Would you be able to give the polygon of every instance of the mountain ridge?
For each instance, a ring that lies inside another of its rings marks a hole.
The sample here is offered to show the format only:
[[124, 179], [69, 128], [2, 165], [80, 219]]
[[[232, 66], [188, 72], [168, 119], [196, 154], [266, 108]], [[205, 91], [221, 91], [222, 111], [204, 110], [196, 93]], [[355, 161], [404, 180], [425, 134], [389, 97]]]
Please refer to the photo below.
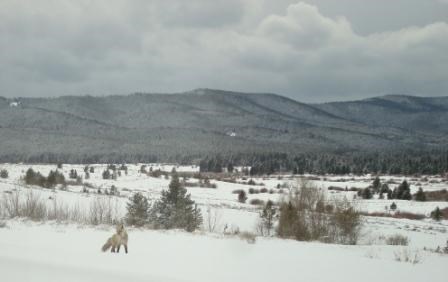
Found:
[[[448, 146], [448, 97], [424, 97], [400, 95], [388, 95], [353, 101], [312, 104], [304, 103], [274, 93], [246, 93], [202, 88], [180, 93], [165, 94], [137, 93], [126, 95], [92, 96], [64, 96], [53, 98], [23, 98], [11, 99], [0, 97], [0, 156], [15, 155], [25, 156], [46, 154], [61, 155], [152, 155], [168, 159], [186, 155], [202, 156], [226, 152], [237, 153], [279, 152], [279, 153], [392, 150], [396, 148], [407, 148], [430, 149]], [[19, 105], [11, 106], [12, 101], [20, 101]]]

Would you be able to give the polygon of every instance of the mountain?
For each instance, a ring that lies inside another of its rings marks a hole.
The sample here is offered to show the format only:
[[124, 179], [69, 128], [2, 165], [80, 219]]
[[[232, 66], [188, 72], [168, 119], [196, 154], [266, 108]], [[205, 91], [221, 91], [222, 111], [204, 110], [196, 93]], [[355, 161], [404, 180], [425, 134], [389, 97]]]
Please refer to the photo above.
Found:
[[196, 157], [214, 154], [272, 152], [292, 153], [303, 152], [334, 152], [388, 150], [396, 148], [412, 148], [427, 149], [446, 146], [448, 142], [448, 97], [428, 98], [393, 95], [357, 101], [317, 104], [307, 104], [274, 94], [251, 94], [208, 89], [198, 89], [192, 91], [174, 94], [135, 94], [123, 96], [94, 97], [90, 96], [66, 96], [55, 98], [21, 98], [17, 101], [0, 97], [0, 160], [28, 160], [53, 161], [60, 159], [102, 161], [113, 159], [149, 160], [155, 158], [162, 160], [178, 160], [185, 156]]

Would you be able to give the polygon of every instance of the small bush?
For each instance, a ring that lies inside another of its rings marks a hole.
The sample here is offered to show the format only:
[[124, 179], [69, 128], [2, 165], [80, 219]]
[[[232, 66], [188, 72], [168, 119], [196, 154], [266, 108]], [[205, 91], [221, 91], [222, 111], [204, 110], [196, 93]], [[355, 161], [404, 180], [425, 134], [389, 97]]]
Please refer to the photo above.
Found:
[[251, 194], [258, 194], [260, 191], [257, 189], [251, 188], [250, 187], [248, 191], [250, 195]]
[[248, 202], [252, 205], [260, 205], [258, 206], [264, 205], [264, 201], [263, 201], [259, 199], [252, 199]]
[[360, 234], [361, 224], [361, 219], [360, 214], [351, 204], [347, 199], [341, 200], [334, 200], [333, 206], [327, 208], [325, 202], [325, 192], [302, 181], [300, 189], [296, 188], [290, 195], [288, 201], [281, 204], [277, 232], [280, 237], [287, 238], [293, 238], [304, 241], [315, 240], [319, 240], [330, 243], [351, 244], [356, 244]]
[[430, 191], [424, 192], [425, 197], [426, 201], [448, 201], [448, 192], [445, 188], [444, 190], [434, 191]]
[[238, 202], [243, 203], [245, 203], [247, 199], [246, 192], [243, 190], [241, 190], [238, 194]]
[[254, 244], [256, 241], [256, 235], [250, 232], [247, 232], [246, 231], [238, 233], [238, 237], [243, 240], [250, 244]]
[[386, 244], [389, 245], [397, 245], [406, 246], [409, 244], [409, 240], [407, 236], [405, 236], [398, 234], [394, 234], [396, 235], [392, 235], [386, 238]]
[[413, 220], [421, 220], [425, 218], [426, 218], [426, 216], [422, 214], [418, 214], [407, 212], [396, 212], [393, 216], [393, 218], [401, 218]]
[[9, 174], [7, 170], [3, 169], [0, 171], [0, 178], [6, 179], [7, 177], [8, 179]]
[[393, 202], [390, 206], [390, 210], [395, 211], [397, 208], [397, 206], [395, 202]]
[[90, 224], [94, 225], [103, 224], [114, 224], [119, 221], [118, 211], [119, 209], [117, 200], [112, 197], [102, 196], [95, 196], [91, 203], [90, 202], [89, 211], [87, 220]]
[[443, 215], [439, 207], [436, 207], [431, 213], [431, 218], [437, 221], [440, 221], [442, 219]]
[[400, 250], [395, 252], [394, 253], [395, 260], [399, 262], [405, 262], [413, 264], [416, 264], [421, 262], [421, 257], [419, 252], [417, 251], [412, 251], [406, 248], [404, 248]]
[[329, 186], [328, 189], [330, 191], [345, 191], [345, 189], [341, 187], [333, 186]]

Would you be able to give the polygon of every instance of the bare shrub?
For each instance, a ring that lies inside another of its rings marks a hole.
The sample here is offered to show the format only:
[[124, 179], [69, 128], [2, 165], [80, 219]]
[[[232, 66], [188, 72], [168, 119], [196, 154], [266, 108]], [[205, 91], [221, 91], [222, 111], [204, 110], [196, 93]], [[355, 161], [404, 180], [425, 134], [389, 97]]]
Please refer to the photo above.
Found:
[[46, 206], [44, 201], [42, 200], [41, 200], [40, 196], [36, 194], [31, 190], [27, 192], [25, 200], [23, 204], [20, 209], [21, 210], [20, 215], [20, 216], [27, 217], [33, 220], [43, 220], [46, 218], [47, 212]]
[[422, 214], [417, 214], [409, 212], [396, 212], [393, 216], [393, 218], [401, 218], [413, 220], [420, 220], [426, 218], [426, 216]]
[[426, 218], [426, 216], [422, 214], [418, 214], [407, 212], [385, 213], [387, 212], [369, 212], [371, 213], [365, 212], [361, 212], [361, 215], [365, 216], [380, 217], [386, 217], [402, 219], [419, 220]]
[[274, 205], [274, 201], [268, 200], [259, 215], [259, 221], [256, 227], [257, 227], [257, 232], [262, 236], [269, 236], [271, 235], [271, 231], [274, 227], [274, 224], [277, 213], [277, 209]]
[[204, 224], [207, 231], [210, 232], [215, 232], [215, 231], [219, 226], [221, 221], [222, 215], [221, 211], [215, 208], [216, 209], [213, 209], [209, 206], [208, 205], [206, 212], [205, 220]]
[[361, 226], [361, 218], [359, 213], [347, 199], [339, 200], [334, 200], [332, 205], [328, 204], [324, 192], [305, 181], [301, 181], [300, 188], [291, 189], [288, 199], [280, 205], [280, 212], [277, 232], [280, 237], [293, 238], [300, 240], [318, 240], [326, 242], [331, 242], [343, 244], [356, 244], [359, 237]]
[[10, 218], [19, 217], [25, 217], [29, 218], [33, 220], [44, 220], [46, 217], [46, 209], [45, 202], [40, 199], [39, 195], [35, 194], [32, 190], [28, 191], [24, 198], [20, 190], [16, 190], [10, 193], [6, 193], [3, 195], [1, 207], [3, 215]]
[[4, 193], [2, 199], [2, 204], [3, 214], [8, 217], [10, 218], [19, 217], [20, 215], [20, 194], [18, 190], [16, 190], [9, 193]]
[[356, 244], [359, 238], [362, 224], [361, 219], [361, 215], [352, 205], [345, 197], [343, 200], [335, 201], [333, 216], [332, 215], [331, 221], [333, 229], [331, 233], [334, 237], [334, 242], [344, 244]]
[[51, 199], [52, 202], [49, 208], [48, 207], [47, 218], [50, 220], [55, 220], [59, 222], [62, 221], [66, 221], [70, 220], [77, 221], [81, 219], [82, 218], [72, 218], [72, 214], [69, 207], [65, 204], [62, 202], [58, 201], [56, 197], [55, 197]]
[[259, 206], [264, 205], [264, 201], [259, 199], [252, 199], [248, 202], [252, 205], [256, 205]]
[[444, 190], [432, 191], [425, 191], [424, 193], [427, 201], [448, 201], [448, 193], [447, 189], [442, 189]]
[[117, 200], [112, 197], [106, 196], [96, 196], [90, 204], [89, 209], [89, 213], [87, 218], [87, 222], [94, 225], [103, 224], [114, 224], [119, 221], [118, 212], [118, 204]]
[[248, 243], [253, 244], [256, 242], [256, 235], [253, 233], [244, 231], [237, 234], [240, 239], [244, 240]]
[[413, 264], [416, 264], [421, 262], [421, 256], [419, 252], [417, 250], [413, 251], [407, 248], [404, 248], [400, 250], [395, 252], [394, 253], [394, 257], [396, 261], [401, 262], [405, 262]]
[[386, 238], [386, 244], [389, 245], [396, 245], [407, 246], [409, 242], [409, 238], [400, 234], [394, 234], [396, 235], [392, 235]]

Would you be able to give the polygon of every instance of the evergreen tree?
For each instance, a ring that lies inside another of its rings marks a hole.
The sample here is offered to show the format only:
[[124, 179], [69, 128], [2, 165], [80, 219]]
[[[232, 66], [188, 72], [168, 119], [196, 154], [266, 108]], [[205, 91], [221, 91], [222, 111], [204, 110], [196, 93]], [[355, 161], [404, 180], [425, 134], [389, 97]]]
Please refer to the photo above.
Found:
[[110, 174], [109, 169], [107, 169], [103, 171], [102, 176], [103, 179], [110, 179], [111, 177], [111, 172]]
[[276, 210], [274, 206], [274, 203], [270, 200], [268, 200], [265, 205], [260, 215], [263, 227], [267, 232], [268, 237], [269, 236], [274, 224], [274, 219], [276, 214]]
[[77, 172], [75, 169], [71, 169], [70, 171], [69, 178], [74, 179], [76, 179], [78, 177]]
[[0, 171], [0, 178], [4, 178], [4, 179], [8, 178], [9, 175], [7, 170], [3, 169]]
[[154, 207], [151, 211], [151, 218], [157, 226], [166, 229], [181, 228], [191, 232], [198, 228], [202, 223], [202, 216], [200, 210], [187, 192], [187, 191], [181, 184], [177, 175], [178, 174], [173, 174], [172, 179], [169, 185], [169, 189], [162, 191], [161, 199], [155, 203]]
[[411, 200], [412, 198], [411, 192], [410, 191], [410, 187], [406, 180], [405, 180], [397, 187], [396, 187], [392, 193], [392, 198], [394, 199]]
[[361, 190], [358, 193], [358, 195], [362, 197], [364, 199], [372, 199], [373, 196], [371, 191], [370, 188], [365, 188]]
[[46, 180], [46, 185], [44, 185], [48, 188], [52, 188], [58, 184], [62, 184], [65, 185], [65, 179], [64, 175], [56, 170], [57, 171], [50, 171], [50, 172]]
[[140, 193], [135, 193], [129, 200], [127, 204], [127, 209], [126, 220], [127, 224], [135, 226], [143, 226], [148, 220], [149, 214], [149, 210], [150, 206], [147, 198]]
[[437, 221], [440, 221], [442, 218], [442, 213], [439, 207], [435, 207], [437, 208], [435, 210], [431, 212], [431, 218]]
[[229, 173], [233, 173], [234, 169], [234, 167], [232, 163], [230, 161], [229, 164], [227, 166], [227, 172]]
[[37, 174], [36, 173], [32, 168], [29, 168], [26, 173], [24, 179], [26, 184], [30, 184], [32, 185], [35, 179]]
[[243, 203], [245, 203], [247, 199], [246, 192], [244, 190], [240, 190], [242, 191], [239, 191], [238, 196], [238, 202]]
[[380, 178], [377, 176], [374, 180], [372, 186], [373, 189], [375, 193], [378, 193], [380, 191], [381, 185]]
[[418, 201], [422, 201], [420, 202], [426, 201], [426, 196], [421, 187], [420, 187], [418, 191], [415, 195], [415, 200]]
[[390, 206], [390, 210], [395, 211], [397, 208], [397, 206], [395, 202], [393, 202]]
[[386, 193], [388, 193], [390, 189], [389, 188], [388, 184], [384, 183], [381, 185], [380, 191], [379, 191], [381, 194]]

